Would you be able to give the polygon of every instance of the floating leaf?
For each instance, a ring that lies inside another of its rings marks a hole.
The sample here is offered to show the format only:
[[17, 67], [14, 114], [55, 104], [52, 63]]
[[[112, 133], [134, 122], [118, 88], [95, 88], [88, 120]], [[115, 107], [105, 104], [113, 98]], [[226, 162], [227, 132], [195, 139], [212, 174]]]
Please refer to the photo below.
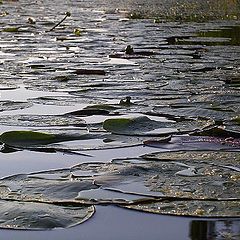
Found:
[[62, 115], [12, 115], [3, 115], [5, 116], [0, 116], [0, 123], [4, 125], [18, 126], [31, 127], [41, 127], [60, 126], [86, 126], [86, 124], [84, 120], [79, 118], [73, 118], [72, 116]]
[[11, 131], [7, 132], [4, 132], [4, 133], [0, 135], [0, 141], [10, 146], [14, 146], [33, 145], [44, 144], [54, 142], [56, 139], [55, 135], [50, 134], [46, 133], [37, 132], [29, 131]]
[[237, 118], [233, 118], [232, 121], [236, 123], [238, 125], [240, 125], [240, 117], [235, 117]]
[[[1, 198], [10, 200], [51, 202], [66, 203], [112, 203], [127, 204], [144, 201], [152, 199], [199, 200], [239, 200], [240, 193], [239, 176], [240, 171], [235, 161], [230, 161], [226, 164], [223, 160], [214, 159], [205, 161], [190, 158], [180, 162], [176, 160], [170, 161], [122, 161], [118, 160], [111, 163], [91, 163], [81, 164], [68, 169], [61, 169], [53, 171], [48, 171], [26, 175], [17, 175], [1, 179], [0, 184], [1, 185], [0, 194]], [[231, 153], [234, 159], [238, 158], [238, 152]], [[173, 160], [176, 153], [173, 153]]]
[[144, 145], [157, 148], [174, 151], [185, 150], [213, 150], [234, 149], [238, 149], [240, 145], [240, 143], [239, 139], [229, 138], [223, 138], [204, 136], [175, 136], [170, 139], [172, 140], [167, 142], [167, 143], [162, 141], [162, 139], [158, 140], [157, 138], [155, 139], [144, 141]]
[[80, 36], [82, 33], [82, 32], [79, 28], [75, 28], [77, 29], [73, 29], [75, 30], [73, 31], [76, 36]]
[[0, 135], [0, 141], [5, 144], [9, 146], [16, 147], [30, 148], [34, 146], [43, 145], [59, 142], [68, 141], [85, 138], [88, 132], [87, 133], [84, 129], [82, 135], [80, 130], [79, 128], [80, 134], [65, 134], [61, 133], [62, 129], [59, 134], [57, 130], [51, 130], [57, 134], [52, 133], [48, 133], [33, 131], [13, 131], [5, 132]]
[[150, 203], [143, 204], [142, 203], [135, 205], [123, 206], [132, 209], [140, 211], [161, 214], [176, 215], [183, 216], [206, 217], [240, 217], [239, 201], [199, 201], [193, 200], [195, 201], [161, 201]]
[[0, 101], [0, 112], [3, 111], [9, 111], [22, 109], [27, 108], [32, 106], [32, 104], [28, 102], [22, 102], [6, 101]]
[[229, 130], [227, 130], [221, 127], [215, 126], [216, 127], [212, 127], [204, 129], [201, 131], [194, 133], [194, 135], [202, 136], [206, 136], [219, 137], [226, 138], [230, 137], [235, 138], [239, 138], [240, 140], [240, 132], [233, 131]]
[[97, 104], [95, 105], [90, 105], [84, 108], [85, 110], [90, 109], [94, 109], [94, 110], [96, 109], [110, 111], [117, 110], [121, 108], [117, 105], [103, 104]]
[[[7, 186], [8, 191], [4, 188], [0, 189], [2, 199], [16, 200], [21, 201], [34, 201], [48, 203], [74, 203], [75, 199], [78, 195], [80, 191], [99, 188], [93, 184], [91, 180], [77, 179], [73, 177], [71, 172], [68, 168], [60, 171], [47, 171], [43, 173], [38, 174], [20, 175], [13, 176], [5, 179], [2, 183], [4, 183], [3, 186]], [[17, 190], [21, 190], [21, 193], [17, 191]]]
[[7, 27], [2, 30], [4, 32], [14, 33], [19, 31], [19, 27]]
[[0, 227], [3, 228], [13, 229], [32, 230], [47, 230], [58, 228], [67, 228], [72, 227], [81, 223], [89, 219], [93, 215], [95, 210], [93, 206], [84, 206], [72, 207], [64, 206], [42, 203], [24, 202], [10, 201], [0, 201], [0, 212], [1, 218]]
[[72, 112], [66, 113], [66, 115], [83, 116], [101, 115], [108, 115], [109, 113], [109, 111], [101, 109], [83, 109], [81, 110], [74, 111]]
[[105, 70], [97, 69], [78, 69], [74, 72], [78, 75], [106, 75], [106, 74]]
[[194, 119], [187, 119], [176, 121], [168, 120], [170, 121], [158, 121], [152, 120], [145, 116], [139, 116], [141, 117], [129, 118], [123, 118], [109, 119], [105, 120], [103, 124], [103, 128], [108, 131], [118, 134], [130, 135], [145, 136], [157, 136], [182, 133], [187, 133], [199, 130], [211, 125], [214, 122], [210, 120]]
[[178, 151], [174, 152], [170, 152], [172, 153], [166, 152], [158, 152], [142, 155], [144, 156], [140, 156], [146, 160], [153, 161], [187, 161], [185, 160], [194, 161], [200, 161], [198, 162], [204, 161], [214, 165], [214, 164], [218, 166], [222, 165], [223, 166], [227, 164], [232, 164], [232, 165], [240, 163], [240, 156], [237, 152], [217, 151]]
[[[172, 129], [168, 129], [164, 128], [165, 123], [152, 120], [145, 116], [140, 116], [142, 117], [130, 118], [124, 118], [108, 119], [104, 121], [103, 126], [104, 129], [110, 132], [117, 134], [144, 136], [155, 135], [166, 135], [170, 132], [171, 132], [175, 131]], [[154, 130], [158, 129], [158, 131]], [[162, 126], [162, 131], [161, 129]]]

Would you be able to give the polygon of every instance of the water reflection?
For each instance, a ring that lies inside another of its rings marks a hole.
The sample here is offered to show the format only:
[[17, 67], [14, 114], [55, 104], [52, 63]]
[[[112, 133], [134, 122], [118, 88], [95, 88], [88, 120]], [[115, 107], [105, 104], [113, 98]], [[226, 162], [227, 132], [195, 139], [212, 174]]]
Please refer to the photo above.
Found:
[[234, 220], [229, 220], [213, 221], [215, 220], [208, 221], [204, 220], [198, 221], [200, 220], [195, 220], [191, 221], [190, 225], [189, 236], [191, 240], [225, 240], [223, 239], [235, 240], [240, 239], [240, 220]]

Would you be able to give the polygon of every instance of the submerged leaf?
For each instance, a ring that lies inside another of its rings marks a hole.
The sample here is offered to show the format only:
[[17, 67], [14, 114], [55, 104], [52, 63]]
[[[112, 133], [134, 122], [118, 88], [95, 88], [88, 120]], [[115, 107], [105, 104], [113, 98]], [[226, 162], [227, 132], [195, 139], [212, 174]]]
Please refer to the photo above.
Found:
[[0, 213], [1, 217], [0, 226], [2, 228], [14, 229], [33, 230], [47, 230], [57, 228], [65, 228], [72, 227], [81, 223], [89, 219], [94, 213], [94, 207], [81, 205], [77, 207], [59, 206], [51, 204], [41, 203], [26, 202], [8, 201], [0, 201]]

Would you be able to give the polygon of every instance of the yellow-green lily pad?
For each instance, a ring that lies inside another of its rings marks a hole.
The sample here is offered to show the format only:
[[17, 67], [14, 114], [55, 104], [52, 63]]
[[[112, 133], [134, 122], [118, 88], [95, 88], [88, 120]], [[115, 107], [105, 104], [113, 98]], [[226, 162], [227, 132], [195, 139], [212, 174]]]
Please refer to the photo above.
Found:
[[0, 135], [0, 141], [7, 145], [12, 146], [19, 146], [34, 145], [50, 143], [56, 141], [56, 136], [52, 134], [44, 133], [40, 132], [28, 131], [8, 131], [10, 132], [5, 132]]

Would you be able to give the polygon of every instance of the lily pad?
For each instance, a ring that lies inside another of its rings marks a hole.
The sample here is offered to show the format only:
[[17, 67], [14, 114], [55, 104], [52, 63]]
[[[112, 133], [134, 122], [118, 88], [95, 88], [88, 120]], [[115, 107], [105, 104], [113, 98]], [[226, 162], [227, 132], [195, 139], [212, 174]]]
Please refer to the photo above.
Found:
[[142, 158], [146, 160], [153, 161], [182, 161], [205, 162], [214, 165], [221, 165], [223, 166], [228, 164], [232, 165], [236, 164], [240, 164], [240, 156], [238, 152], [222, 151], [178, 151], [174, 152], [157, 152], [143, 155]]
[[171, 141], [167, 142], [162, 142], [162, 140], [159, 141], [157, 138], [144, 141], [144, 145], [151, 147], [159, 148], [162, 149], [170, 151], [191, 150], [220, 150], [229, 149], [227, 150], [233, 149], [238, 150], [240, 145], [240, 143], [239, 138], [235, 139], [236, 138], [221, 138], [217, 137], [201, 136], [172, 136]]
[[7, 27], [3, 29], [2, 28], [2, 32], [6, 32], [13, 33], [19, 32], [19, 28], [21, 27]]
[[199, 131], [204, 128], [212, 125], [213, 121], [209, 120], [199, 119], [187, 119], [176, 121], [171, 120], [161, 121], [152, 120], [144, 115], [139, 117], [131, 118], [117, 118], [109, 119], [105, 120], [103, 124], [103, 128], [108, 131], [117, 134], [125, 135], [146, 136], [162, 136], [172, 134], [187, 133], [192, 132], [197, 130]]
[[3, 111], [9, 111], [22, 109], [27, 108], [32, 106], [32, 104], [28, 102], [22, 102], [6, 101], [0, 101], [0, 112]]
[[222, 127], [214, 126], [216, 127], [212, 127], [204, 129], [201, 131], [194, 133], [194, 135], [203, 136], [208, 136], [219, 137], [226, 138], [230, 137], [235, 138], [239, 138], [240, 140], [240, 132], [234, 131], [229, 130], [225, 129]]
[[184, 102], [184, 104], [175, 104], [170, 107], [160, 107], [162, 108], [156, 107], [154, 108], [154, 112], [160, 114], [165, 114], [167, 113], [175, 116], [188, 117], [199, 117], [211, 119], [216, 120], [223, 120], [221, 121], [227, 120], [233, 118], [237, 114], [236, 112], [232, 110], [233, 111], [219, 111], [220, 108], [224, 109], [228, 108], [228, 110], [230, 109], [230, 107], [222, 106], [218, 108], [212, 108], [211, 105], [202, 106], [200, 106], [204, 104], [199, 103], [191, 104], [187, 103], [187, 106]]
[[[109, 119], [105, 120], [103, 124], [103, 128], [108, 131], [116, 134], [131, 135], [141, 136], [162, 135], [166, 135], [170, 132], [175, 131], [173, 130], [169, 129], [164, 129], [164, 123], [152, 120], [145, 116], [140, 116], [142, 117], [130, 118], [121, 118]], [[160, 130], [156, 132], [151, 132], [157, 129], [161, 129], [159, 128], [163, 127], [162, 131]]]
[[112, 111], [117, 110], [121, 107], [117, 105], [103, 104], [97, 104], [93, 105], [90, 105], [84, 108], [85, 110], [90, 109], [96, 109], [110, 111]]
[[83, 128], [72, 128], [47, 129], [43, 132], [37, 131], [12, 131], [3, 133], [0, 137], [0, 141], [6, 145], [0, 151], [4, 153], [9, 152], [9, 148], [12, 151], [17, 151], [21, 149], [27, 149], [32, 151], [51, 152], [63, 152], [73, 154], [80, 154], [79, 151], [88, 150], [107, 149], [120, 148], [141, 145], [146, 138], [147, 137], [124, 136], [107, 133], [99, 131], [95, 131], [89, 132], [88, 129], [83, 127]]
[[[19, 147], [28, 148], [32, 146], [45, 145], [52, 143], [67, 141], [76, 140], [76, 139], [80, 139], [86, 135], [87, 135], [85, 130], [82, 134], [74, 135], [75, 134], [69, 135], [71, 134], [63, 134], [59, 133], [55, 134], [50, 132], [45, 132], [29, 131], [25, 130], [27, 131], [11, 131], [5, 132], [0, 135], [0, 141], [5, 144], [9, 146], [15, 147]], [[52, 130], [52, 132], [57, 132], [57, 130]]]
[[75, 118], [71, 116], [63, 115], [13, 115], [3, 115], [5, 116], [0, 116], [0, 123], [4, 125], [18, 126], [31, 127], [41, 127], [60, 126], [85, 126], [86, 124], [84, 120], [79, 118]]
[[14, 200], [23, 201], [34, 201], [46, 203], [60, 203], [64, 204], [69, 203], [76, 203], [75, 199], [78, 195], [80, 191], [99, 188], [93, 184], [91, 180], [87, 180], [81, 179], [82, 180], [75, 179], [69, 169], [63, 169], [60, 171], [49, 171], [44, 173], [37, 174], [33, 174], [25, 175], [25, 174], [8, 177], [3, 180], [3, 185], [0, 190], [2, 199]]
[[86, 116], [101, 115], [109, 115], [109, 111], [101, 109], [83, 109], [79, 110], [67, 113], [66, 115], [79, 116]]
[[12, 229], [31, 230], [48, 230], [58, 228], [68, 228], [82, 223], [87, 220], [93, 215], [95, 210], [93, 206], [87, 206], [81, 205], [77, 207], [69, 206], [64, 206], [42, 203], [27, 202], [7, 201], [0, 201], [0, 213], [1, 217], [0, 226], [2, 228]]
[[193, 201], [161, 201], [150, 203], [145, 203], [147, 204], [142, 203], [135, 205], [122, 206], [130, 209], [153, 213], [162, 214], [175, 215], [182, 216], [205, 217], [240, 217], [239, 201], [199, 201], [195, 200]]
[[[180, 162], [178, 161], [147, 161], [143, 163], [140, 161], [118, 161], [111, 163], [87, 163], [78, 165], [68, 169], [62, 169], [24, 175], [17, 175], [4, 178], [0, 181], [1, 188], [0, 193], [1, 199], [25, 201], [38, 201], [50, 203], [85, 203], [90, 204], [113, 203], [126, 204], [135, 203], [152, 199], [189, 200], [222, 200], [226, 201], [239, 200], [240, 193], [239, 176], [239, 167], [235, 161], [225, 164], [223, 160], [219, 163], [216, 158], [209, 161], [200, 161], [191, 158]], [[239, 156], [235, 151], [235, 158]], [[114, 191], [119, 194], [113, 194]]]
[[78, 69], [74, 72], [78, 75], [106, 75], [106, 71], [101, 69]]
[[50, 143], [56, 140], [56, 138], [55, 136], [51, 134], [38, 132], [28, 131], [10, 131], [8, 132], [4, 132], [4, 133], [0, 135], [0, 141], [10, 146], [14, 146], [31, 145], [36, 145], [44, 143]]

